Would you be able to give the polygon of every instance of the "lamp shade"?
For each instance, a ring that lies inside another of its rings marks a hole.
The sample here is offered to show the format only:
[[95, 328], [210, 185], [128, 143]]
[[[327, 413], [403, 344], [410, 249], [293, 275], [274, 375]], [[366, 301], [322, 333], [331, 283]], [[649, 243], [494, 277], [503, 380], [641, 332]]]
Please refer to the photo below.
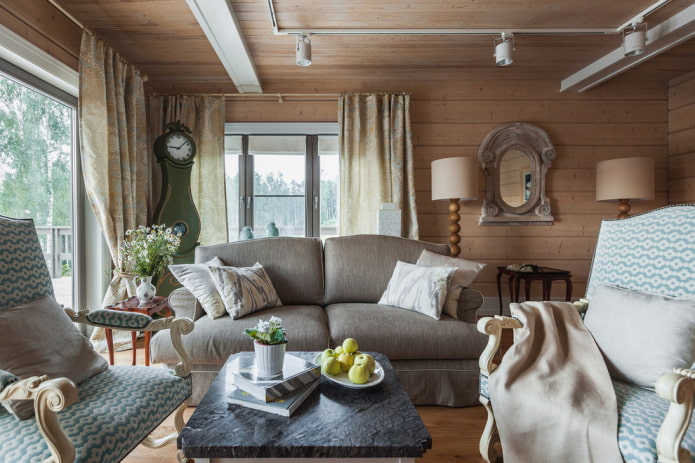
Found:
[[649, 157], [629, 157], [603, 161], [596, 164], [596, 200], [601, 201], [625, 199], [640, 200], [649, 200], [654, 199], [654, 159]]
[[432, 200], [447, 199], [476, 199], [478, 194], [478, 168], [477, 159], [470, 157], [451, 157], [433, 161], [431, 165], [432, 175]]

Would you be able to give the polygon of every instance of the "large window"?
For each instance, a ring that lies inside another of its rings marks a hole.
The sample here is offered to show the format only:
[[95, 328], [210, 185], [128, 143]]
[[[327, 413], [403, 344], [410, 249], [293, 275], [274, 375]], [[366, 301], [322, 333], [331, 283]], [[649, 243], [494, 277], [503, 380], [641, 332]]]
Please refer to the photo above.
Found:
[[75, 270], [73, 254], [73, 190], [72, 183], [76, 102], [66, 98], [57, 89], [53, 94], [47, 85], [37, 86], [38, 80], [29, 76], [27, 81], [18, 77], [23, 72], [4, 62], [0, 62], [0, 215], [30, 218], [34, 220], [47, 263], [51, 273], [57, 301], [68, 306], [74, 306], [72, 276]]
[[338, 165], [337, 134], [298, 134], [294, 133], [281, 135], [263, 133], [239, 134], [230, 129], [225, 137], [225, 166], [229, 231], [230, 240], [238, 239], [241, 229], [245, 226], [251, 227], [255, 237], [269, 236], [268, 225], [272, 222], [277, 227], [280, 236], [318, 236], [323, 238], [337, 235], [339, 170]]

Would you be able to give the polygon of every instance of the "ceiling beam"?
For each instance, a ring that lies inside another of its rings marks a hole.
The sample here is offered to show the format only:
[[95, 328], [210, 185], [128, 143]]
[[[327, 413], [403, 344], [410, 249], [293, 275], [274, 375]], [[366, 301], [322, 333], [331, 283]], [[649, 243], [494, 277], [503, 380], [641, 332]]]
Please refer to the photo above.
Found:
[[631, 57], [625, 57], [622, 46], [612, 51], [561, 81], [561, 91], [574, 91], [581, 92], [592, 88], [690, 39], [695, 37], [695, 4], [685, 9], [656, 25], [649, 28], [647, 32], [647, 45], [644, 53]]
[[185, 0], [193, 13], [228, 74], [240, 93], [262, 93], [262, 88], [252, 59], [229, 0]]

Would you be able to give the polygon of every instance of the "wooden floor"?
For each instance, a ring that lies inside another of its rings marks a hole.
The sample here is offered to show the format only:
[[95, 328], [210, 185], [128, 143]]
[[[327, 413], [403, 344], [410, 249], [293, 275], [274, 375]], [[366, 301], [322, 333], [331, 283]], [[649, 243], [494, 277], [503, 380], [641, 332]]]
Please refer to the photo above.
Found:
[[[427, 451], [424, 458], [415, 460], [419, 463], [437, 463], [464, 462], [479, 463], [483, 461], [478, 452], [478, 442], [485, 420], [485, 412], [482, 406], [464, 408], [434, 407], [417, 407], [419, 413], [432, 437], [433, 448]], [[149, 449], [139, 445], [124, 461], [124, 463], [176, 463], [176, 450], [174, 444], [161, 449]], [[157, 438], [174, 431], [173, 418], [169, 417], [154, 433]], [[132, 350], [116, 352], [115, 359], [116, 364], [130, 364], [132, 359]], [[138, 364], [144, 366], [144, 349], [140, 346], [137, 350]], [[194, 408], [189, 408], [184, 415], [187, 420], [192, 413]]]

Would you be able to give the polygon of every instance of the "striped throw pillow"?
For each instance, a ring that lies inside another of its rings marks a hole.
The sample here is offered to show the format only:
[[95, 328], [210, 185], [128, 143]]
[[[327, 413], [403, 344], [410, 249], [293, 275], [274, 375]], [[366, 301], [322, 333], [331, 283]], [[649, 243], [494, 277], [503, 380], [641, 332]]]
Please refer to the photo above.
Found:
[[282, 304], [269, 277], [261, 264], [257, 263], [251, 267], [209, 267], [216, 287], [221, 297], [227, 312], [234, 320], [254, 312], [262, 309], [276, 307]]

